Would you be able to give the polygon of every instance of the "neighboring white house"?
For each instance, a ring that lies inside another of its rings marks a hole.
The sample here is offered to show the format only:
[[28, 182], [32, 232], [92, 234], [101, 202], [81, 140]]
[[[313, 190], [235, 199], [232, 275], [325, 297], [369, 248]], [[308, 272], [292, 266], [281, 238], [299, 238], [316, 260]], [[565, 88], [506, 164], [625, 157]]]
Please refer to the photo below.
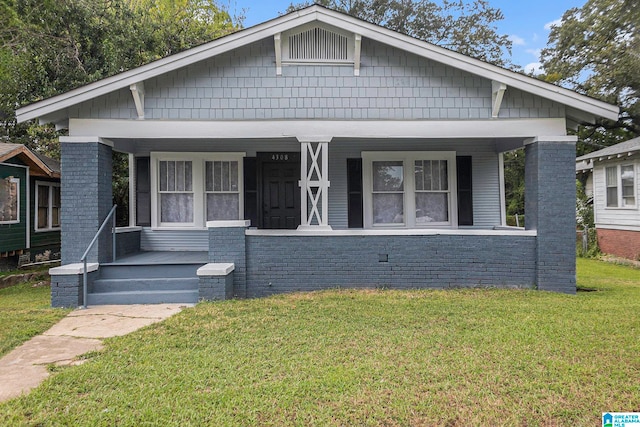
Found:
[[586, 182], [585, 188], [588, 195], [593, 195], [595, 221], [599, 247], [603, 252], [635, 260], [640, 259], [640, 187], [637, 182], [640, 174], [640, 137], [576, 158], [576, 170], [578, 174], [588, 174], [582, 180]]

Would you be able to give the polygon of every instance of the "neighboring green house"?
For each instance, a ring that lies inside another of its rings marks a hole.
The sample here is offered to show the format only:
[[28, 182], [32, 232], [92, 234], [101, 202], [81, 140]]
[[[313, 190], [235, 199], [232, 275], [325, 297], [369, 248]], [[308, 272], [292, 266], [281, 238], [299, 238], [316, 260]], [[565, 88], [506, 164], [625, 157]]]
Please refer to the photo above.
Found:
[[59, 162], [45, 156], [37, 154], [20, 144], [0, 143], [0, 266], [7, 266], [59, 259], [60, 255], [60, 167]]

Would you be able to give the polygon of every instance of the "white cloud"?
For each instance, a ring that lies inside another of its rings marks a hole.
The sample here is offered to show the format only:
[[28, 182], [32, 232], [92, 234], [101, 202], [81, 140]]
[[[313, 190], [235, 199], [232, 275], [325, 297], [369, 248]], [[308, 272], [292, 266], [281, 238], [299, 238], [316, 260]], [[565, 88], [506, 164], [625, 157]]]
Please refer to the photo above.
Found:
[[538, 75], [544, 72], [543, 65], [539, 62], [533, 62], [535, 63], [530, 63], [526, 65], [525, 64], [524, 70], [526, 74], [529, 74]]
[[524, 39], [516, 35], [510, 35], [509, 38], [513, 45], [518, 46], [522, 46], [526, 45], [526, 43]]
[[556, 26], [556, 27], [561, 25], [562, 20], [563, 19], [559, 18], [544, 25], [544, 29], [548, 31], [550, 31], [552, 27]]
[[539, 37], [537, 33], [534, 33], [532, 39], [535, 43], [539, 38]]

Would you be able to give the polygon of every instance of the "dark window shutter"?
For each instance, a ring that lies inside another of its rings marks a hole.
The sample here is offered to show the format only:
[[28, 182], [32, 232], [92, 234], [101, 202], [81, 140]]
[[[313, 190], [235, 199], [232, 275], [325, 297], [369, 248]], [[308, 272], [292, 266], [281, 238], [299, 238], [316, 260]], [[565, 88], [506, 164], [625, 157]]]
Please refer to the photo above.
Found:
[[150, 157], [136, 157], [135, 162], [136, 188], [136, 225], [141, 226], [151, 226], [151, 199], [150, 194], [151, 190], [150, 175]]
[[347, 160], [347, 185], [348, 207], [348, 228], [363, 228], [363, 205], [362, 182], [362, 158], [351, 158]]
[[457, 180], [458, 214], [458, 225], [473, 225], [473, 208], [472, 185], [472, 156], [456, 156]]
[[254, 157], [245, 157], [243, 167], [244, 193], [244, 219], [252, 221], [250, 226], [257, 227], [258, 223], [258, 211], [257, 188], [257, 159]]

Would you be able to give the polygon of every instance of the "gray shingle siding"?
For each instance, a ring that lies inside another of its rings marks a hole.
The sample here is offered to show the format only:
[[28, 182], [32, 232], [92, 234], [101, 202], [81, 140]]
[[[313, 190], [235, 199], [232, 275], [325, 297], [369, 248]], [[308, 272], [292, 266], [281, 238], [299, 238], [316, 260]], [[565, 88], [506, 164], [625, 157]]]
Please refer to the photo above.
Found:
[[[353, 66], [341, 65], [302, 65], [284, 66], [282, 76], [276, 76], [273, 39], [266, 39], [145, 82], [145, 119], [201, 120], [308, 119], [390, 119], [401, 120], [424, 119], [489, 119], [491, 115], [491, 81], [451, 67], [367, 39], [363, 40], [360, 76], [353, 76]], [[130, 90], [126, 88], [71, 108], [71, 117], [105, 119], [129, 119], [138, 117]], [[564, 106], [509, 87], [505, 93], [499, 118], [535, 118], [564, 117]]]

